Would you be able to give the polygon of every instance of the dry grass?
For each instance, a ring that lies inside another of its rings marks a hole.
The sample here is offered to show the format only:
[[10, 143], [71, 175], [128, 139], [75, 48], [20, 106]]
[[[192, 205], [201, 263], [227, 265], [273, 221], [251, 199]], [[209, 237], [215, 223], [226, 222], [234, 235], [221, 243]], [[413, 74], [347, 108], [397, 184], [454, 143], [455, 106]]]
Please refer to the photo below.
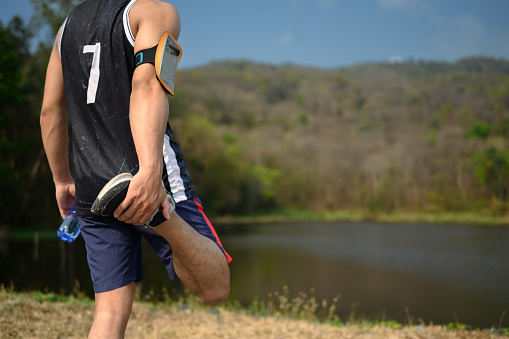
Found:
[[[302, 320], [295, 320], [279, 317], [271, 317], [249, 316], [243, 311], [228, 310], [227, 308], [204, 308], [197, 304], [185, 305], [177, 303], [156, 305], [144, 302], [135, 302], [126, 333], [126, 338], [291, 338], [509, 338], [492, 333], [462, 330], [448, 331], [442, 326], [416, 326], [397, 329], [381, 326], [370, 327], [354, 326], [339, 327]], [[0, 287], [0, 338], [82, 338], [86, 337], [93, 319], [93, 302], [82, 298], [62, 297], [53, 294], [31, 293], [11, 293]]]

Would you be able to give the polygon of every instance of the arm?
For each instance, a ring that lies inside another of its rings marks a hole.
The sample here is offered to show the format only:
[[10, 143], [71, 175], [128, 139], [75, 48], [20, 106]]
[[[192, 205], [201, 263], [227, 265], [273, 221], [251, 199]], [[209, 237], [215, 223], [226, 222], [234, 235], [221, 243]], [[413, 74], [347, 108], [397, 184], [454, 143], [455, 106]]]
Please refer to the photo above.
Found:
[[61, 216], [65, 218], [75, 201], [75, 186], [69, 170], [68, 155], [67, 105], [65, 97], [62, 68], [60, 57], [58, 53], [58, 42], [59, 32], [55, 41], [50, 58], [47, 70], [40, 120], [42, 139], [52, 174], [55, 185], [57, 202]]
[[[158, 206], [162, 204], [164, 217], [169, 218], [169, 210], [170, 206], [161, 182], [163, 163], [162, 159], [164, 135], [168, 118], [168, 101], [166, 93], [156, 79], [154, 66], [150, 64], [144, 64], [136, 68], [133, 75], [130, 105], [130, 124], [140, 166], [139, 171], [132, 179], [126, 198], [119, 206], [115, 212], [115, 216], [122, 221], [134, 224], [143, 224], [147, 221]], [[174, 7], [167, 3], [151, 0], [140, 0], [132, 8], [130, 14], [131, 29], [136, 38], [134, 47], [135, 53], [143, 49], [152, 47], [157, 44], [164, 32], [168, 31], [177, 39], [180, 32], [180, 19], [178, 13]]]
[[[125, 200], [120, 206], [125, 209], [130, 203], [142, 205], [144, 195], [155, 202], [146, 216], [133, 215], [137, 209], [130, 211], [130, 207], [120, 215], [115, 212], [120, 220], [135, 224], [143, 224], [160, 203], [163, 207], [163, 213], [168, 218], [169, 203], [164, 195], [161, 182], [163, 138], [168, 116], [168, 103], [166, 94], [156, 79], [154, 66], [148, 64], [143, 64], [135, 70], [133, 77], [133, 87], [130, 104], [130, 118], [132, 132], [139, 160], [140, 170], [132, 180]], [[210, 239], [200, 234], [192, 227], [175, 213], [170, 220], [154, 229], [167, 240], [171, 246], [173, 255], [175, 272], [187, 288], [197, 293], [208, 303], [217, 303], [226, 299], [230, 289], [229, 272], [224, 252]], [[130, 11], [131, 28], [136, 38], [135, 52], [156, 45], [164, 32], [169, 31], [176, 40], [180, 32], [180, 20], [176, 11], [171, 5], [153, 0], [139, 0]], [[149, 194], [150, 190], [161, 193], [157, 199], [153, 198], [154, 194]], [[128, 218], [123, 219], [125, 213], [131, 213]], [[142, 19], [136, 16], [143, 15]]]

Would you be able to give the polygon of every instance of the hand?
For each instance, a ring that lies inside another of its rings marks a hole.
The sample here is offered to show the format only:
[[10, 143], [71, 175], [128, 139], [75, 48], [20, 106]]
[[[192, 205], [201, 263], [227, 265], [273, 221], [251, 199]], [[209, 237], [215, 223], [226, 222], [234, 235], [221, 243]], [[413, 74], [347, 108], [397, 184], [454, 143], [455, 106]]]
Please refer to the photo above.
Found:
[[62, 219], [66, 219], [65, 218], [75, 203], [75, 185], [74, 180], [66, 183], [55, 183], [56, 195], [57, 204], [61, 215]]
[[161, 175], [153, 174], [149, 172], [143, 172], [140, 170], [132, 179], [125, 199], [115, 210], [114, 215], [117, 219], [126, 223], [137, 225], [143, 225], [148, 221], [156, 209], [161, 205], [163, 209], [163, 216], [169, 220], [169, 211], [171, 207], [161, 180]]

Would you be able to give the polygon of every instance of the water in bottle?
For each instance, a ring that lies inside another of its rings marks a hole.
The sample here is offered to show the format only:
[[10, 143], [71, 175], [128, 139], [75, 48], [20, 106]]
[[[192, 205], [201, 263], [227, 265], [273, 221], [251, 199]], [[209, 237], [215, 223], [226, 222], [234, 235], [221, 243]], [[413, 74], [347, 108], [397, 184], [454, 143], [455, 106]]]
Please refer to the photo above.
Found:
[[74, 205], [67, 216], [64, 220], [57, 232], [58, 237], [63, 241], [72, 242], [77, 238], [80, 232], [80, 227], [78, 215], [76, 213], [76, 205]]

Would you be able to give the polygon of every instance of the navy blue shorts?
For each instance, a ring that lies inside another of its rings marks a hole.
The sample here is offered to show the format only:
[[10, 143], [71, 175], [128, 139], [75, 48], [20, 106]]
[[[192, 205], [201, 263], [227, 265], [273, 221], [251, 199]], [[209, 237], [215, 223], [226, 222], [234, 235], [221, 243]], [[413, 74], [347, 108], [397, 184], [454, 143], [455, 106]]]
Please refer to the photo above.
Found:
[[[141, 252], [141, 237], [145, 238], [156, 252], [169, 274], [169, 278], [173, 280], [176, 276], [173, 266], [173, 257], [170, 245], [163, 237], [153, 230], [142, 227], [124, 223], [113, 217], [93, 216], [80, 217], [81, 233], [85, 241], [88, 262], [95, 293], [107, 292], [124, 286], [134, 281], [139, 281], [143, 279]], [[224, 253], [229, 264], [231, 258], [223, 248], [215, 230], [207, 217], [199, 200], [196, 198], [176, 203], [176, 213], [198, 232], [215, 242]]]

